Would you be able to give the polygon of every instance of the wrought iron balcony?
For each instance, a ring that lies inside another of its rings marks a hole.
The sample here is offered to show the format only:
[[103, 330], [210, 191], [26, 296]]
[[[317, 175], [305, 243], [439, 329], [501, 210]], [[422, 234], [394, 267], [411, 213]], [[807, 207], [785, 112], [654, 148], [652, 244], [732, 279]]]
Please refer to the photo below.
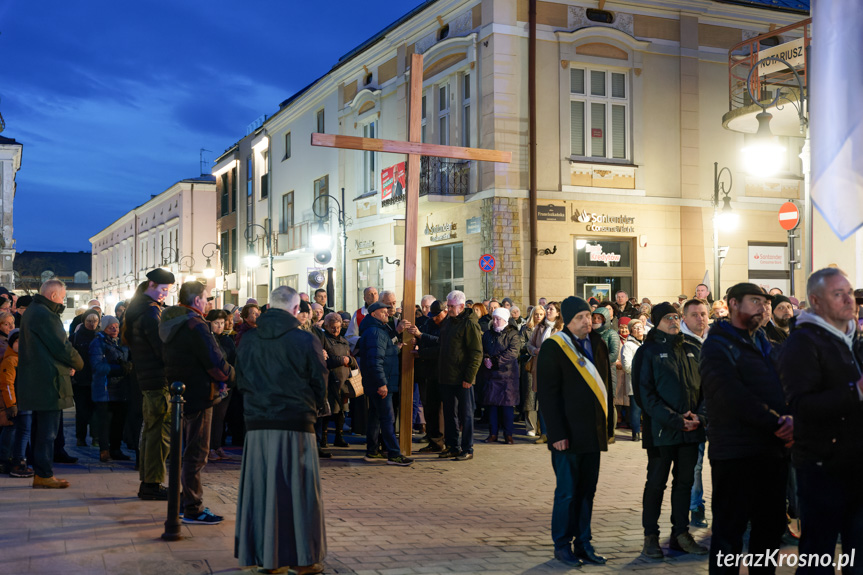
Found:
[[421, 163], [419, 196], [436, 195], [453, 196], [466, 195], [470, 193], [470, 161], [458, 161], [435, 157], [421, 156]]

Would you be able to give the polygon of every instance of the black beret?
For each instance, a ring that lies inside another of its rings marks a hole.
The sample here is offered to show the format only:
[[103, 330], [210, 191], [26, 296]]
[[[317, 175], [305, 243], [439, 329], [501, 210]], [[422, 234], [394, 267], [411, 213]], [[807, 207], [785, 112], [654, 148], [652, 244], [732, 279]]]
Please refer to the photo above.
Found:
[[160, 285], [165, 284], [175, 284], [175, 278], [172, 272], [165, 270], [161, 268], [157, 268], [145, 274], [148, 280]]

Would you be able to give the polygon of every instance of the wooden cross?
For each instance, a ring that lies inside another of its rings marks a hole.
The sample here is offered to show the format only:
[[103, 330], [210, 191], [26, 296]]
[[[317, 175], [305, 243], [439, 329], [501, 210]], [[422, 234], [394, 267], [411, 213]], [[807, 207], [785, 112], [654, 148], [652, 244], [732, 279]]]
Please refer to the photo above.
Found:
[[[421, 109], [423, 74], [423, 55], [412, 54], [409, 101], [409, 121], [408, 142], [316, 133], [311, 134], [311, 145], [318, 146], [378, 152], [403, 153], [408, 155], [406, 190], [406, 208], [403, 297], [402, 301], [404, 316], [411, 319], [416, 303], [416, 272], [418, 233], [418, 208], [421, 155], [459, 159], [511, 163], [511, 152], [421, 143]], [[414, 373], [413, 367], [414, 359], [409, 346], [405, 346], [401, 355], [400, 408], [400, 448], [405, 455], [410, 455], [412, 448], [412, 424]], [[405, 342], [410, 342], [411, 337], [405, 332], [402, 337]], [[429, 414], [434, 418], [438, 414]]]

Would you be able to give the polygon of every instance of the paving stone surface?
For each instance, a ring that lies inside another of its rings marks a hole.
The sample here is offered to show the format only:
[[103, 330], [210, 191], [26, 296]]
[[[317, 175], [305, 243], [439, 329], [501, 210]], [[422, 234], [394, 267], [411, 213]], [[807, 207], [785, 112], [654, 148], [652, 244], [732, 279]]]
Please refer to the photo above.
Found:
[[[707, 558], [675, 554], [666, 548], [670, 529], [669, 484], [661, 522], [662, 542], [668, 557], [660, 562], [642, 558], [641, 499], [647, 461], [640, 444], [631, 442], [627, 431], [619, 431], [616, 443], [603, 455], [593, 517], [593, 541], [596, 551], [608, 557], [607, 565], [569, 569], [554, 559], [549, 527], [555, 482], [546, 445], [533, 445], [532, 438], [517, 435], [515, 445], [481, 443], [486, 434], [478, 430], [475, 460], [462, 462], [418, 454], [415, 466], [404, 468], [362, 462], [364, 446], [360, 437], [348, 437], [351, 448], [331, 448], [335, 458], [321, 461], [328, 550], [325, 572], [364, 575], [438, 574], [512, 574], [613, 573], [672, 574], [707, 573]], [[33, 490], [29, 479], [0, 478], [0, 539], [3, 551], [0, 574], [47, 573], [157, 575], [255, 572], [255, 567], [239, 567], [233, 556], [235, 508], [240, 462], [212, 462], [204, 469], [205, 504], [227, 519], [218, 526], [183, 525], [184, 540], [172, 542], [161, 541], [167, 504], [137, 500], [138, 478], [130, 463], [99, 463], [97, 448], [68, 448], [69, 452], [81, 458], [77, 465], [56, 465], [56, 474], [73, 482], [68, 490]], [[695, 538], [709, 545], [709, 529], [692, 529]], [[710, 470], [705, 462], [704, 481], [709, 508]], [[67, 437], [73, 437], [71, 413], [67, 415]], [[796, 554], [796, 547], [782, 548], [782, 554]], [[786, 566], [777, 573], [793, 573]], [[226, 449], [239, 456], [240, 448]]]

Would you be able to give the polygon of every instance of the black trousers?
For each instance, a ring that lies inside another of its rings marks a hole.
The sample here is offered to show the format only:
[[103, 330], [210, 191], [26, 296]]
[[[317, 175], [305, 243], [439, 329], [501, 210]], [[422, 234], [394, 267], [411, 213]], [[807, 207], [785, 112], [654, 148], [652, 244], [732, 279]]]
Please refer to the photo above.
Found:
[[442, 402], [438, 382], [434, 379], [429, 378], [419, 381], [420, 396], [424, 411], [426, 422], [426, 429], [429, 442], [442, 448], [444, 444]]
[[[785, 499], [788, 466], [785, 458], [752, 457], [740, 459], [710, 460], [713, 486], [712, 509], [713, 520], [709, 570], [709, 574], [738, 574], [739, 566], [718, 566], [717, 554], [742, 554], [743, 538], [748, 523], [752, 523], [747, 553], [758, 554], [778, 549], [786, 526]], [[750, 575], [775, 573], [775, 566], [759, 567], [749, 566]]]
[[698, 457], [698, 443], [669, 446], [662, 446], [648, 449], [647, 481], [644, 488], [642, 522], [645, 536], [660, 534], [658, 522], [660, 517], [663, 498], [669, 474], [673, 474], [671, 493], [671, 506], [672, 538], [688, 531], [690, 499], [694, 478], [694, 472]]
[[90, 426], [90, 433], [91, 437], [97, 437], [97, 431], [93, 423], [93, 418], [95, 411], [95, 405], [92, 399], [91, 390], [91, 386], [81, 386], [75, 385], [73, 388], [73, 397], [75, 405], [75, 419], [76, 439], [80, 442], [85, 441], [87, 436], [87, 427]]
[[[797, 468], [797, 483], [802, 534], [799, 543], [799, 554], [834, 555], [838, 537], [841, 533], [842, 553], [850, 554], [856, 548], [855, 565], [842, 566], [842, 575], [863, 573], [863, 507], [863, 495], [860, 491], [860, 471], [852, 468], [832, 473], [817, 467]], [[809, 574], [834, 573], [832, 565], [828, 567], [799, 567], [797, 571], [799, 575]]]
[[95, 410], [98, 434], [99, 446], [99, 451], [105, 451], [116, 452], [121, 451], [124, 426], [125, 425], [126, 401], [112, 401], [110, 402], [101, 402], [95, 403]]

